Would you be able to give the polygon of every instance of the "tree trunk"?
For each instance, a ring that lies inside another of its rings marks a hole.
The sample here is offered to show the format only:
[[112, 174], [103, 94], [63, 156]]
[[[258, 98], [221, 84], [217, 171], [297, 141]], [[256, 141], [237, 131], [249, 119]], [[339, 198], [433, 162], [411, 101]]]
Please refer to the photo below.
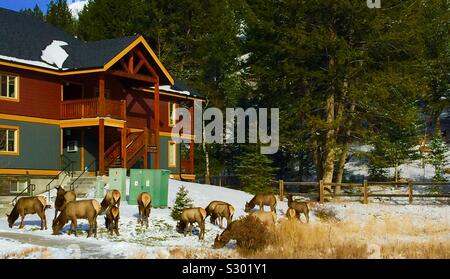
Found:
[[209, 184], [211, 183], [210, 178], [210, 171], [209, 154], [207, 148], [205, 139], [206, 137], [205, 125], [203, 121], [203, 128], [202, 126], [203, 132], [203, 139], [202, 146], [205, 156], [205, 184]]
[[344, 171], [345, 169], [346, 157], [347, 159], [349, 148], [349, 143], [348, 141], [344, 143], [344, 144], [340, 158], [339, 157], [338, 168], [336, 177], [336, 181], [334, 182], [338, 183], [336, 187], [335, 188], [335, 194], [340, 194], [341, 190], [340, 182], [341, 183], [342, 183]]
[[333, 123], [335, 119], [335, 105], [334, 90], [328, 97], [326, 101], [326, 111], [327, 117], [326, 122], [328, 125], [328, 130], [326, 135], [325, 144], [325, 153], [324, 160], [323, 176], [322, 180], [326, 183], [331, 183], [333, 178], [335, 155], [335, 145], [336, 141], [335, 136], [335, 130], [333, 126]]
[[316, 140], [315, 143], [314, 151], [313, 155], [316, 169], [316, 173], [317, 181], [319, 182], [323, 177], [323, 169], [322, 156], [320, 148]]
[[394, 174], [395, 182], [398, 182], [398, 165], [399, 167], [398, 163], [396, 163], [395, 168]]

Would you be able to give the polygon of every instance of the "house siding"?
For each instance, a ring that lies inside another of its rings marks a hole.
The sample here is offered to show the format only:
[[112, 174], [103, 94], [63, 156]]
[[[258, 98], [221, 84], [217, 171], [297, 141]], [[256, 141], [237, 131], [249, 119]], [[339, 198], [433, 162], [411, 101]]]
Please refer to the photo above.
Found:
[[49, 170], [56, 170], [60, 169], [60, 130], [59, 126], [55, 125], [35, 123], [0, 119], [0, 125], [18, 126], [20, 130], [19, 139], [19, 156], [14, 156], [0, 155], [0, 169], [26, 169]]

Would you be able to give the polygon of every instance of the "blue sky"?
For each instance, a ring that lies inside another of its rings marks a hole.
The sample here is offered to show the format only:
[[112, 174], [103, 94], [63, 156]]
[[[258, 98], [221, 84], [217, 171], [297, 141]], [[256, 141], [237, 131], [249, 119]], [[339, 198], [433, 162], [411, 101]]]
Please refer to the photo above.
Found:
[[[0, 7], [18, 11], [22, 9], [29, 8], [34, 8], [34, 7], [37, 3], [38, 5], [44, 13], [46, 12], [48, 3], [51, 1], [49, 0], [0, 0]], [[72, 0], [67, 0], [68, 4], [72, 3]]]

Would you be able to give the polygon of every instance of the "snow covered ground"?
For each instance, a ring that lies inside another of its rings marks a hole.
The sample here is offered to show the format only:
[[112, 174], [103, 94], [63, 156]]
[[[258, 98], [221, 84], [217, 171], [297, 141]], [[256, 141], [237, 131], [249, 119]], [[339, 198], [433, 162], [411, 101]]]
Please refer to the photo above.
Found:
[[[170, 209], [173, 205], [177, 191], [183, 184], [189, 192], [189, 196], [194, 200], [194, 206], [206, 207], [211, 200], [220, 200], [227, 201], [236, 207], [235, 219], [244, 214], [244, 205], [252, 196], [247, 193], [221, 187], [169, 180], [169, 209], [152, 209], [149, 228], [146, 229], [137, 224], [137, 206], [130, 206], [125, 202], [121, 202], [120, 236], [109, 236], [104, 227], [104, 216], [98, 216], [99, 232], [97, 238], [86, 238], [87, 221], [82, 220], [79, 224], [79, 230], [84, 230], [78, 237], [67, 235], [68, 223], [65, 227], [61, 235], [53, 236], [51, 229], [51, 221], [54, 215], [53, 208], [46, 211], [50, 229], [40, 232], [40, 221], [37, 215], [27, 216], [25, 220], [25, 227], [22, 231], [18, 229], [18, 220], [12, 230], [8, 226], [6, 218], [0, 219], [0, 258], [10, 257], [23, 258], [166, 258], [171, 257], [171, 250], [179, 248], [187, 248], [200, 249], [212, 251], [211, 246], [216, 235], [221, 232], [220, 228], [207, 222], [205, 237], [202, 241], [198, 240], [197, 231], [191, 236], [184, 236], [175, 230], [176, 223], [170, 216]], [[334, 202], [315, 206], [316, 209], [322, 207], [334, 210], [337, 214], [338, 219], [345, 221], [351, 220], [362, 225], [374, 218], [383, 218], [387, 216], [400, 220], [406, 217], [417, 226], [426, 226], [430, 220], [438, 222], [446, 228], [450, 228], [450, 206], [441, 204], [431, 205], [404, 205], [382, 204], [377, 203], [366, 205], [355, 202], [338, 203]], [[277, 209], [277, 214], [281, 219], [287, 207], [286, 202], [278, 202]], [[226, 254], [233, 252], [235, 245], [231, 243], [223, 249], [214, 252]], [[310, 215], [312, 223], [321, 222], [315, 215], [314, 210]], [[443, 237], [450, 240], [450, 229], [443, 232]]]

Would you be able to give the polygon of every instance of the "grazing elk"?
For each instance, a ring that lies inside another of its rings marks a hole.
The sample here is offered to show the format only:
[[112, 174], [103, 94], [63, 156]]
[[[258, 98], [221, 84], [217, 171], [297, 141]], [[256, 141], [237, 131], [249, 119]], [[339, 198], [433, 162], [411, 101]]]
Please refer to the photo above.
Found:
[[57, 235], [65, 224], [70, 220], [71, 222], [68, 234], [70, 235], [73, 228], [75, 235], [77, 237], [77, 219], [87, 219], [89, 223], [89, 230], [87, 238], [91, 236], [93, 231], [96, 238], [97, 234], [97, 217], [101, 210], [101, 206], [99, 202], [95, 200], [81, 200], [79, 201], [72, 201], [65, 204], [61, 210], [61, 212], [57, 218], [53, 221], [53, 225], [52, 227], [54, 235]]
[[[219, 235], [217, 234], [215, 239], [214, 241], [213, 248], [218, 249], [222, 248], [232, 239], [236, 239], [237, 237], [236, 232], [235, 234], [236, 229], [242, 221], [242, 219], [240, 219], [234, 221], [230, 223], [224, 231]], [[237, 244], [239, 248], [240, 245], [239, 240]]]
[[55, 216], [53, 220], [55, 220], [57, 216], [58, 211], [61, 211], [61, 209], [65, 203], [76, 200], [76, 195], [74, 191], [65, 191], [61, 186], [57, 186], [59, 187], [56, 187], [57, 191], [57, 196], [54, 203], [55, 209]]
[[144, 193], [140, 193], [137, 199], [138, 206], [139, 212], [139, 216], [138, 223], [139, 221], [141, 225], [143, 225], [145, 220], [146, 225], [147, 229], [149, 225], [149, 218], [151, 210], [151, 208], [152, 198], [150, 194], [146, 192], [142, 192]]
[[120, 207], [121, 195], [120, 191], [119, 191], [115, 189], [112, 190], [107, 192], [104, 198], [101, 203], [101, 214], [110, 207], [113, 206], [115, 206]]
[[24, 226], [24, 219], [26, 215], [33, 214], [38, 214], [41, 220], [41, 230], [47, 230], [47, 223], [46, 219], [45, 210], [49, 207], [44, 197], [39, 196], [37, 197], [23, 197], [18, 200], [14, 206], [10, 214], [6, 214], [8, 221], [9, 227], [12, 228], [15, 222], [20, 215], [21, 219], [19, 229], [22, 229]]
[[289, 196], [288, 194], [288, 207], [294, 209], [296, 213], [296, 217], [298, 217], [301, 222], [300, 215], [302, 213], [305, 215], [306, 221], [308, 224], [309, 222], [309, 207], [307, 202], [303, 202], [293, 201], [293, 198], [291, 193]]
[[206, 217], [210, 215], [211, 215], [211, 223], [216, 224], [216, 220], [219, 219], [219, 224], [220, 228], [223, 228], [223, 219], [224, 217], [227, 221], [227, 225], [231, 223], [235, 210], [233, 206], [225, 202], [219, 201], [212, 201], [205, 209], [206, 213], [207, 213]]
[[263, 211], [264, 206], [270, 206], [271, 210], [271, 211], [276, 212], [276, 203], [277, 203], [275, 195], [271, 194], [257, 194], [248, 202], [246, 202], [245, 207], [245, 212], [250, 212], [257, 204], [259, 207], [260, 211]]
[[118, 230], [120, 215], [119, 207], [117, 206], [111, 206], [106, 209], [105, 224], [106, 227], [110, 234], [111, 236], [115, 232], [118, 237], [119, 235], [119, 228]]
[[297, 214], [295, 210], [296, 209], [294, 209], [290, 207], [287, 209], [286, 216], [287, 218], [291, 220], [294, 219], [298, 218], [297, 217]]
[[193, 226], [194, 222], [198, 224], [200, 228], [199, 239], [204, 239], [205, 229], [205, 223], [206, 213], [205, 209], [199, 207], [197, 208], [191, 208], [183, 209], [183, 210], [180, 216], [180, 220], [177, 225], [178, 229], [184, 232], [184, 236], [186, 236], [188, 230], [188, 226], [190, 227], [189, 230], [189, 235], [192, 235]]
[[251, 213], [248, 215], [255, 217], [259, 220], [264, 224], [270, 227], [275, 225], [277, 217], [275, 213], [272, 211], [268, 212], [262, 211], [256, 211]]

